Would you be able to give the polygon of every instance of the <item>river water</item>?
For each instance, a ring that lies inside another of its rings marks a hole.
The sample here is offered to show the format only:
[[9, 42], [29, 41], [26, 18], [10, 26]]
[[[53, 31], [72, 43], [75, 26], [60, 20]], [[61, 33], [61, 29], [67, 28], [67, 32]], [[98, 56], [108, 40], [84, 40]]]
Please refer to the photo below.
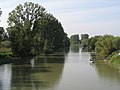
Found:
[[69, 52], [61, 52], [49, 55], [44, 56], [40, 56], [36, 58], [29, 60], [20, 60], [16, 62], [2, 65], [0, 65], [0, 90], [119, 90], [120, 88], [120, 71], [104, 63], [96, 63], [90, 64], [89, 60], [90, 58], [90, 53], [88, 52], [81, 52], [81, 50], [80, 48], [76, 46], [72, 46]]

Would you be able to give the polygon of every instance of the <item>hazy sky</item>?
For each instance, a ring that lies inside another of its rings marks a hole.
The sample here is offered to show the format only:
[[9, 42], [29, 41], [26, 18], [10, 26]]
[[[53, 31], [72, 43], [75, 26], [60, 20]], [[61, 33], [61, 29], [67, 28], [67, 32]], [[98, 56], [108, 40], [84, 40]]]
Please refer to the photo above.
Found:
[[31, 2], [38, 3], [44, 7], [45, 7], [48, 12], [52, 14], [61, 22], [66, 33], [70, 36], [74, 34], [80, 34], [87, 33], [91, 36], [105, 34], [110, 34], [118, 36], [120, 36], [120, 0], [0, 0], [0, 8], [1, 8], [3, 12], [2, 17], [0, 17], [1, 20], [0, 25], [0, 26], [7, 27], [7, 23], [8, 13], [12, 11], [17, 5], [22, 4], [26, 2]]

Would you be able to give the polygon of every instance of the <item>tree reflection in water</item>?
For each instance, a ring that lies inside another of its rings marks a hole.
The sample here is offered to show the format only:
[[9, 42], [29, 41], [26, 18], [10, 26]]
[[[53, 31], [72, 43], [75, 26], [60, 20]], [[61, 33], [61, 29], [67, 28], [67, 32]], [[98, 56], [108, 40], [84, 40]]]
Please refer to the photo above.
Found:
[[71, 52], [78, 53], [79, 53], [79, 48], [81, 47], [77, 44], [75, 45], [71, 45], [70, 48]]
[[48, 89], [55, 90], [50, 88], [55, 88], [60, 81], [64, 66], [64, 58], [65, 60], [64, 54], [60, 53], [56, 53], [58, 54], [53, 54], [44, 56], [40, 56], [30, 60], [20, 60], [19, 63], [22, 62], [20, 63], [22, 64], [18, 64], [18, 62], [17, 62], [12, 65], [12, 72], [11, 89], [14, 90], [14, 89], [17, 90], [21, 89], [28, 90], [35, 90], [46, 89], [50, 90]]
[[101, 76], [101, 79], [105, 79], [103, 80], [109, 82], [114, 82], [114, 81], [120, 84], [120, 74], [119, 70], [114, 67], [111, 65], [107, 64], [104, 62], [100, 63], [96, 63], [95, 66], [97, 68], [95, 68], [100, 78]]

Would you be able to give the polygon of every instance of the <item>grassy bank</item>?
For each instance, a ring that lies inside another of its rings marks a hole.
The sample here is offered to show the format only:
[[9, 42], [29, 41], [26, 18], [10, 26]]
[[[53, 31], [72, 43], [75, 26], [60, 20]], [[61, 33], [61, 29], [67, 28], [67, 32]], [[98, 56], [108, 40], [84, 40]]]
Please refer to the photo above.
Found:
[[105, 59], [95, 55], [94, 53], [91, 53], [91, 56], [94, 61], [95, 59], [95, 62], [99, 63], [100, 61], [100, 64], [103, 60], [103, 62], [106, 61], [106, 63], [111, 65], [120, 69], [120, 57], [119, 52], [114, 52]]
[[109, 58], [109, 62], [115, 66], [119, 66], [120, 64], [120, 56], [118, 52], [115, 52], [111, 54], [108, 58]]
[[0, 65], [3, 64], [9, 63], [13, 61], [13, 60], [12, 57], [13, 59], [13, 55], [11, 49], [12, 48], [4, 47], [0, 47]]
[[11, 48], [3, 47], [1, 48], [0, 49], [0, 59], [6, 58], [10, 58], [14, 55], [13, 54], [11, 50]]

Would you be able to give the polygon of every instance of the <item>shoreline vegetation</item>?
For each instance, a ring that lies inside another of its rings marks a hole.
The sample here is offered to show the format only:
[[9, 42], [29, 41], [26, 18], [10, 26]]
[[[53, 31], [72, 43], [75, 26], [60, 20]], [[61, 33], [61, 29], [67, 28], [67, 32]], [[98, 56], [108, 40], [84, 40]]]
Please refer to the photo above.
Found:
[[[89, 41], [95, 38], [93, 37], [92, 37], [90, 38], [88, 39], [90, 40], [85, 40], [90, 42], [87, 42], [89, 46], [89, 47], [88, 49], [87, 45], [83, 45], [85, 44], [81, 41], [83, 40], [76, 39], [80, 41], [75, 41], [73, 38], [74, 43], [73, 44], [71, 40], [71, 44], [72, 46], [77, 45], [79, 47], [81, 47], [83, 48], [83, 51], [87, 51], [91, 52], [91, 55], [93, 60], [97, 60], [97, 62], [104, 61], [108, 63], [106, 64], [109, 64], [120, 69], [120, 54], [119, 49], [119, 45], [118, 43], [118, 47], [117, 49], [113, 49], [115, 50], [109, 54], [105, 55], [103, 55], [107, 53], [102, 54], [102, 56], [101, 56], [97, 54], [96, 53], [95, 51], [98, 41], [96, 40], [97, 41], [93, 43], [95, 44], [94, 50], [90, 50], [90, 45], [91, 41]], [[4, 63], [9, 62], [13, 62], [15, 60], [22, 59], [22, 57], [17, 57], [13, 54], [10, 46], [10, 42], [6, 41], [8, 42], [4, 41], [4, 43], [2, 42], [0, 50], [0, 61]], [[111, 35], [103, 35], [105, 36], [99, 36], [101, 37], [99, 38], [108, 37], [110, 36], [111, 38]], [[118, 42], [117, 40], [119, 40], [118, 38], [120, 37], [117, 37], [112, 36], [114, 39], [111, 40], [113, 40], [112, 42], [117, 38], [117, 39], [116, 41]], [[98, 44], [103, 43], [101, 42], [105, 40], [105, 38], [104, 38], [104, 40], [103, 40]], [[45, 55], [45, 53], [41, 53], [41, 55]], [[113, 48], [111, 45], [111, 49]], [[103, 46], [101, 49], [102, 51]], [[98, 36], [97, 38], [99, 40]], [[92, 43], [91, 47], [93, 45]], [[106, 46], [104, 45], [103, 45], [104, 47]], [[31, 57], [33, 57], [32, 54]], [[85, 47], [82, 46], [87, 46]], [[95, 37], [96, 39], [96, 35]], [[78, 43], [75, 43], [76, 42]], [[101, 45], [102, 47], [102, 44]], [[105, 57], [102, 57], [103, 56]]]
[[45, 8], [38, 4], [37, 4], [30, 2], [26, 2], [22, 5], [23, 4], [20, 4], [13, 10], [9, 13], [9, 16], [7, 22], [8, 22], [8, 26], [5, 31], [3, 27], [0, 27], [0, 59], [5, 58], [13, 59], [30, 57], [33, 56], [37, 56], [41, 54], [48, 54], [63, 50], [64, 49], [70, 45], [68, 35], [67, 37], [67, 33], [65, 33], [63, 28], [61, 22], [59, 22], [57, 18], [56, 18], [51, 14], [47, 12]]
[[120, 37], [116, 36], [118, 37], [111, 35], [109, 35], [105, 34], [107, 35], [102, 35], [96, 36], [89, 38], [89, 35], [87, 34], [82, 34], [81, 37], [81, 45], [83, 49], [84, 51], [84, 49], [90, 52], [91, 52], [92, 59], [95, 60], [102, 60], [108, 62], [108, 63], [114, 65], [112, 66], [119, 67], [120, 65]]
[[71, 36], [70, 39], [68, 38], [67, 33], [65, 33], [63, 28], [61, 22], [59, 22], [57, 18], [56, 18], [51, 14], [47, 12], [45, 8], [38, 4], [36, 4], [31, 2], [27, 2], [22, 5], [23, 4], [20, 4], [13, 10], [9, 13], [9, 16], [7, 22], [8, 22], [8, 26], [6, 29], [7, 32], [6, 33], [3, 27], [0, 27], [0, 60], [3, 59], [8, 59], [12, 60], [19, 58], [25, 58], [31, 56], [37, 56], [41, 54], [48, 54], [53, 53], [58, 51], [63, 50], [71, 45], [77, 44], [78, 46], [82, 47], [82, 51], [88, 51], [93, 53], [91, 54], [94, 54], [94, 57], [91, 58], [97, 60], [97, 59], [104, 60], [105, 60], [114, 65], [120, 65], [120, 37], [116, 37], [112, 35], [102, 35], [91, 37], [90, 38], [88, 34], [81, 34], [81, 39], [79, 39], [79, 35], [78, 34], [74, 35]]
[[107, 63], [120, 68], [120, 37], [111, 35], [102, 35], [91, 37], [90, 38], [88, 34], [81, 34], [81, 36], [79, 40], [79, 36], [77, 33], [76, 35], [72, 35], [70, 38], [70, 42], [71, 46], [73, 44], [80, 44], [80, 47], [82, 47], [82, 51], [84, 52], [88, 51], [86, 52], [91, 52], [91, 60], [94, 60], [94, 62], [98, 62], [103, 61], [107, 62]]

